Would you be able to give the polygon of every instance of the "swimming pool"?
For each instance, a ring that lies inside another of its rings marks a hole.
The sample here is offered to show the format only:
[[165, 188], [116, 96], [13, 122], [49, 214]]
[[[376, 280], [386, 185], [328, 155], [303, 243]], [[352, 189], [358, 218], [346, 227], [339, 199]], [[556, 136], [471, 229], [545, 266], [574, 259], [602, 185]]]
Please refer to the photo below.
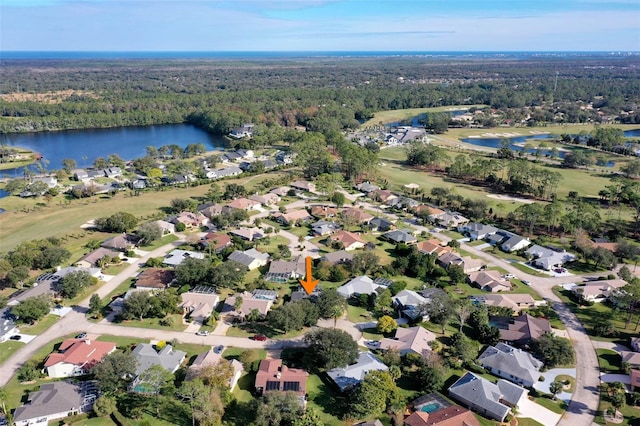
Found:
[[421, 407], [420, 411], [430, 413], [434, 412], [441, 408], [441, 405], [438, 403], [437, 402], [433, 402], [425, 405], [422, 407]]

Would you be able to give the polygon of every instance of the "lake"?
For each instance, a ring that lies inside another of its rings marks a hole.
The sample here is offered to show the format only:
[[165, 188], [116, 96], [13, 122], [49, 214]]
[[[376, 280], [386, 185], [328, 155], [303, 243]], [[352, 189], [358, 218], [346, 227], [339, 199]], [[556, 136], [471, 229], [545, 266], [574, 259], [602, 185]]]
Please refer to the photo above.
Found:
[[[157, 147], [171, 144], [175, 144], [183, 148], [192, 143], [203, 143], [208, 150], [222, 149], [225, 145], [224, 137], [210, 135], [203, 130], [191, 125], [183, 124], [165, 125], [103, 129], [76, 130], [70, 131], [5, 134], [5, 139], [8, 145], [26, 148], [42, 154], [44, 160], [49, 161], [47, 169], [62, 169], [62, 160], [66, 158], [73, 158], [79, 167], [89, 167], [97, 157], [107, 157], [112, 154], [117, 154], [125, 160], [132, 160], [146, 155], [146, 147], [150, 145]], [[13, 169], [1, 170], [0, 174], [11, 177], [21, 176], [22, 168]]]

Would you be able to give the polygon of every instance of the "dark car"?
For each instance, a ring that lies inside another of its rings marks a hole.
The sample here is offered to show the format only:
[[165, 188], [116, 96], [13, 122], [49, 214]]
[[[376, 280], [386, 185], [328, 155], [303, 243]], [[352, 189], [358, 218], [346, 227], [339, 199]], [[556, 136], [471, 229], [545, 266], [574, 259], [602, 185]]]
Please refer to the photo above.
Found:
[[257, 341], [266, 341], [268, 337], [262, 334], [257, 334], [253, 336], [253, 339]]
[[86, 337], [87, 335], [86, 331], [81, 333], [76, 336], [76, 339], [82, 339]]
[[21, 340], [21, 335], [14, 335], [9, 338], [12, 340]]

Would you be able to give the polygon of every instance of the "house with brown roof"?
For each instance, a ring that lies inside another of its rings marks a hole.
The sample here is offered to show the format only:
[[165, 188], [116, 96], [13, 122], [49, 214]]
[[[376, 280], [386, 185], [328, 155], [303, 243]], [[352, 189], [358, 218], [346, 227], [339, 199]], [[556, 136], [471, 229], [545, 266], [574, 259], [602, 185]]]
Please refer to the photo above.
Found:
[[609, 251], [614, 252], [616, 251], [617, 247], [617, 243], [609, 241], [607, 238], [594, 238], [591, 242], [592, 249], [593, 248], [603, 248]]
[[360, 224], [368, 224], [374, 217], [374, 216], [361, 209], [355, 208], [345, 208], [341, 213], [341, 217], [345, 220], [355, 223]]
[[75, 265], [79, 267], [85, 268], [89, 268], [93, 267], [98, 266], [99, 261], [105, 257], [114, 258], [120, 259], [123, 253], [109, 249], [101, 247], [89, 253], [76, 262]]
[[226, 207], [247, 211], [252, 210], [257, 210], [261, 205], [261, 203], [247, 198], [237, 198], [228, 203], [227, 203]]
[[405, 418], [404, 423], [405, 426], [480, 426], [479, 422], [471, 411], [458, 405], [452, 405], [431, 412], [421, 411], [414, 411], [412, 414]]
[[430, 240], [418, 242], [416, 246], [419, 252], [423, 254], [434, 254], [439, 257], [441, 255], [445, 253], [452, 252], [453, 248], [449, 246], [442, 246], [439, 240], [435, 239], [430, 239]]
[[481, 303], [487, 306], [503, 307], [512, 309], [516, 314], [519, 310], [532, 308], [536, 306], [536, 302], [530, 294], [520, 294], [510, 293], [508, 294], [490, 294], [476, 295], [472, 296], [472, 300], [476, 303]]
[[636, 369], [632, 369], [630, 373], [630, 387], [632, 392], [637, 390], [640, 389], [640, 370]]
[[229, 231], [229, 234], [237, 237], [247, 241], [252, 241], [263, 238], [264, 234], [262, 230], [258, 228], [254, 227], [255, 228], [241, 228]]
[[446, 212], [442, 210], [428, 205], [418, 205], [412, 209], [416, 215], [438, 216], [443, 214]]
[[310, 207], [310, 215], [320, 218], [328, 218], [335, 217], [338, 213], [336, 208], [328, 206], [320, 205], [315, 205]]
[[281, 197], [274, 193], [269, 193], [261, 195], [259, 194], [254, 194], [248, 197], [250, 200], [258, 202], [263, 206], [272, 206], [277, 204], [281, 201]]
[[198, 211], [208, 218], [210, 219], [221, 214], [222, 212], [223, 206], [219, 204], [213, 203], [208, 203], [198, 206]]
[[286, 196], [291, 189], [289, 186], [283, 186], [281, 187], [275, 188], [269, 191], [269, 193], [272, 193], [282, 197]]
[[470, 273], [468, 277], [470, 283], [484, 291], [494, 292], [509, 291], [513, 288], [509, 280], [503, 279], [499, 271], [493, 270], [484, 270]]
[[101, 247], [113, 250], [119, 251], [126, 252], [134, 248], [138, 242], [139, 242], [140, 238], [131, 234], [124, 233], [108, 239], [104, 241], [101, 245]]
[[289, 183], [291, 184], [289, 185], [293, 188], [309, 192], [315, 192], [316, 190], [316, 185], [313, 183], [307, 181], [301, 180]]
[[186, 211], [183, 211], [170, 221], [175, 224], [181, 223], [185, 225], [186, 228], [197, 228], [206, 225], [209, 221], [207, 217], [203, 214], [199, 212], [194, 213]]
[[156, 268], [148, 268], [140, 273], [137, 278], [135, 284], [136, 288], [150, 290], [163, 290], [170, 286], [175, 278], [175, 271], [170, 269]]
[[414, 353], [423, 356], [427, 356], [431, 351], [430, 343], [436, 339], [436, 335], [423, 327], [415, 326], [416, 327], [404, 328], [400, 328], [396, 329], [395, 338], [383, 338], [380, 343], [380, 349], [384, 350], [397, 349], [401, 355], [405, 355], [409, 353]]
[[368, 196], [374, 200], [387, 204], [389, 204], [400, 197], [389, 190], [378, 189], [369, 193]]
[[279, 223], [286, 226], [290, 226], [296, 223], [301, 223], [306, 222], [312, 219], [312, 217], [306, 210], [302, 209], [296, 209], [292, 210], [289, 210], [284, 213], [277, 212], [271, 216]]
[[353, 259], [354, 255], [353, 253], [350, 253], [344, 250], [338, 250], [338, 251], [327, 253], [323, 256], [322, 260], [329, 262], [332, 264], [344, 263], [349, 262]]
[[627, 351], [621, 351], [620, 354], [623, 363], [628, 363], [632, 368], [636, 368], [636, 369], [640, 368], [640, 354], [639, 352]]
[[500, 333], [500, 340], [512, 344], [516, 344], [520, 346], [528, 344], [532, 340], [537, 339], [546, 333], [551, 333], [551, 327], [549, 321], [544, 318], [539, 318], [533, 317], [527, 314], [523, 314], [510, 320], [508, 324], [498, 326]]
[[327, 240], [331, 243], [338, 242], [342, 243], [344, 250], [349, 251], [359, 249], [365, 247], [366, 243], [358, 234], [342, 230], [341, 230], [329, 236]]
[[212, 347], [211, 349], [198, 355], [191, 365], [189, 367], [187, 371], [187, 379], [190, 379], [198, 375], [199, 372], [208, 367], [214, 367], [221, 363], [228, 363], [230, 366], [233, 373], [228, 382], [229, 390], [233, 390], [237, 384], [238, 381], [244, 370], [242, 363], [235, 359], [226, 360], [226, 359], [222, 357], [222, 350], [217, 349], [216, 347]]
[[[258, 311], [264, 319], [275, 301], [273, 300], [265, 298], [257, 298], [252, 293], [244, 292], [241, 294], [237, 294], [226, 299], [223, 311], [230, 312], [234, 312], [239, 318], [244, 319], [254, 309]], [[235, 305], [237, 298], [241, 298], [242, 302], [238, 310], [235, 309]]]
[[219, 297], [214, 291], [188, 291], [180, 295], [182, 301], [179, 306], [182, 310], [184, 314], [189, 316], [191, 320], [202, 324], [207, 318], [211, 316], [219, 301]]
[[260, 363], [255, 382], [256, 393], [261, 394], [274, 391], [289, 392], [293, 392], [297, 394], [300, 402], [304, 404], [306, 393], [306, 381], [309, 375], [306, 370], [290, 368], [282, 364], [282, 359], [263, 359]]
[[619, 289], [627, 285], [628, 283], [621, 279], [613, 279], [609, 280], [605, 280], [591, 281], [587, 282], [583, 285], [573, 287], [572, 290], [578, 297], [587, 302], [603, 302]]
[[451, 266], [462, 266], [464, 273], [469, 274], [469, 273], [481, 270], [485, 265], [483, 259], [475, 259], [468, 256], [463, 257], [452, 251], [450, 252], [446, 252], [442, 254], [436, 259], [436, 263], [445, 268], [449, 268]]
[[218, 253], [228, 246], [232, 245], [231, 237], [227, 234], [222, 232], [208, 232], [201, 240], [200, 244], [204, 247], [208, 249], [211, 245], [211, 249]]
[[70, 377], [88, 374], [89, 370], [96, 365], [107, 355], [116, 349], [116, 343], [92, 340], [88, 339], [70, 339], [64, 340], [56, 352], [51, 353], [46, 359], [44, 366], [49, 377], [54, 378]]

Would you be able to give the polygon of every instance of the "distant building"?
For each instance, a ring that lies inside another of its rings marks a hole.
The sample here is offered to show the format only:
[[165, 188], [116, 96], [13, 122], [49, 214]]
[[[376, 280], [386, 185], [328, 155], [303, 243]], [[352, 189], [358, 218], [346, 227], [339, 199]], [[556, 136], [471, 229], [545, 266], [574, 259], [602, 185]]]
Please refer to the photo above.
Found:
[[388, 367], [378, 359], [375, 355], [370, 352], [360, 352], [356, 363], [342, 368], [335, 368], [326, 373], [342, 392], [352, 388], [362, 382], [365, 376], [368, 372], [376, 370], [383, 371], [388, 371]]
[[256, 393], [260, 395], [266, 393], [274, 391], [288, 392], [292, 392], [296, 393], [301, 404], [305, 404], [306, 390], [306, 381], [309, 375], [305, 370], [299, 369], [294, 369], [283, 365], [281, 359], [265, 359], [260, 362], [259, 370], [256, 374], [255, 385]]
[[107, 355], [116, 350], [116, 343], [99, 341], [87, 339], [66, 339], [60, 346], [57, 351], [52, 353], [46, 358], [44, 366], [48, 376], [52, 378], [73, 377], [88, 374], [92, 367], [96, 365]]
[[254, 124], [250, 123], [244, 123], [243, 125], [237, 128], [232, 129], [232, 130], [229, 135], [230, 136], [237, 139], [245, 138], [251, 138], [253, 134], [253, 132]]

